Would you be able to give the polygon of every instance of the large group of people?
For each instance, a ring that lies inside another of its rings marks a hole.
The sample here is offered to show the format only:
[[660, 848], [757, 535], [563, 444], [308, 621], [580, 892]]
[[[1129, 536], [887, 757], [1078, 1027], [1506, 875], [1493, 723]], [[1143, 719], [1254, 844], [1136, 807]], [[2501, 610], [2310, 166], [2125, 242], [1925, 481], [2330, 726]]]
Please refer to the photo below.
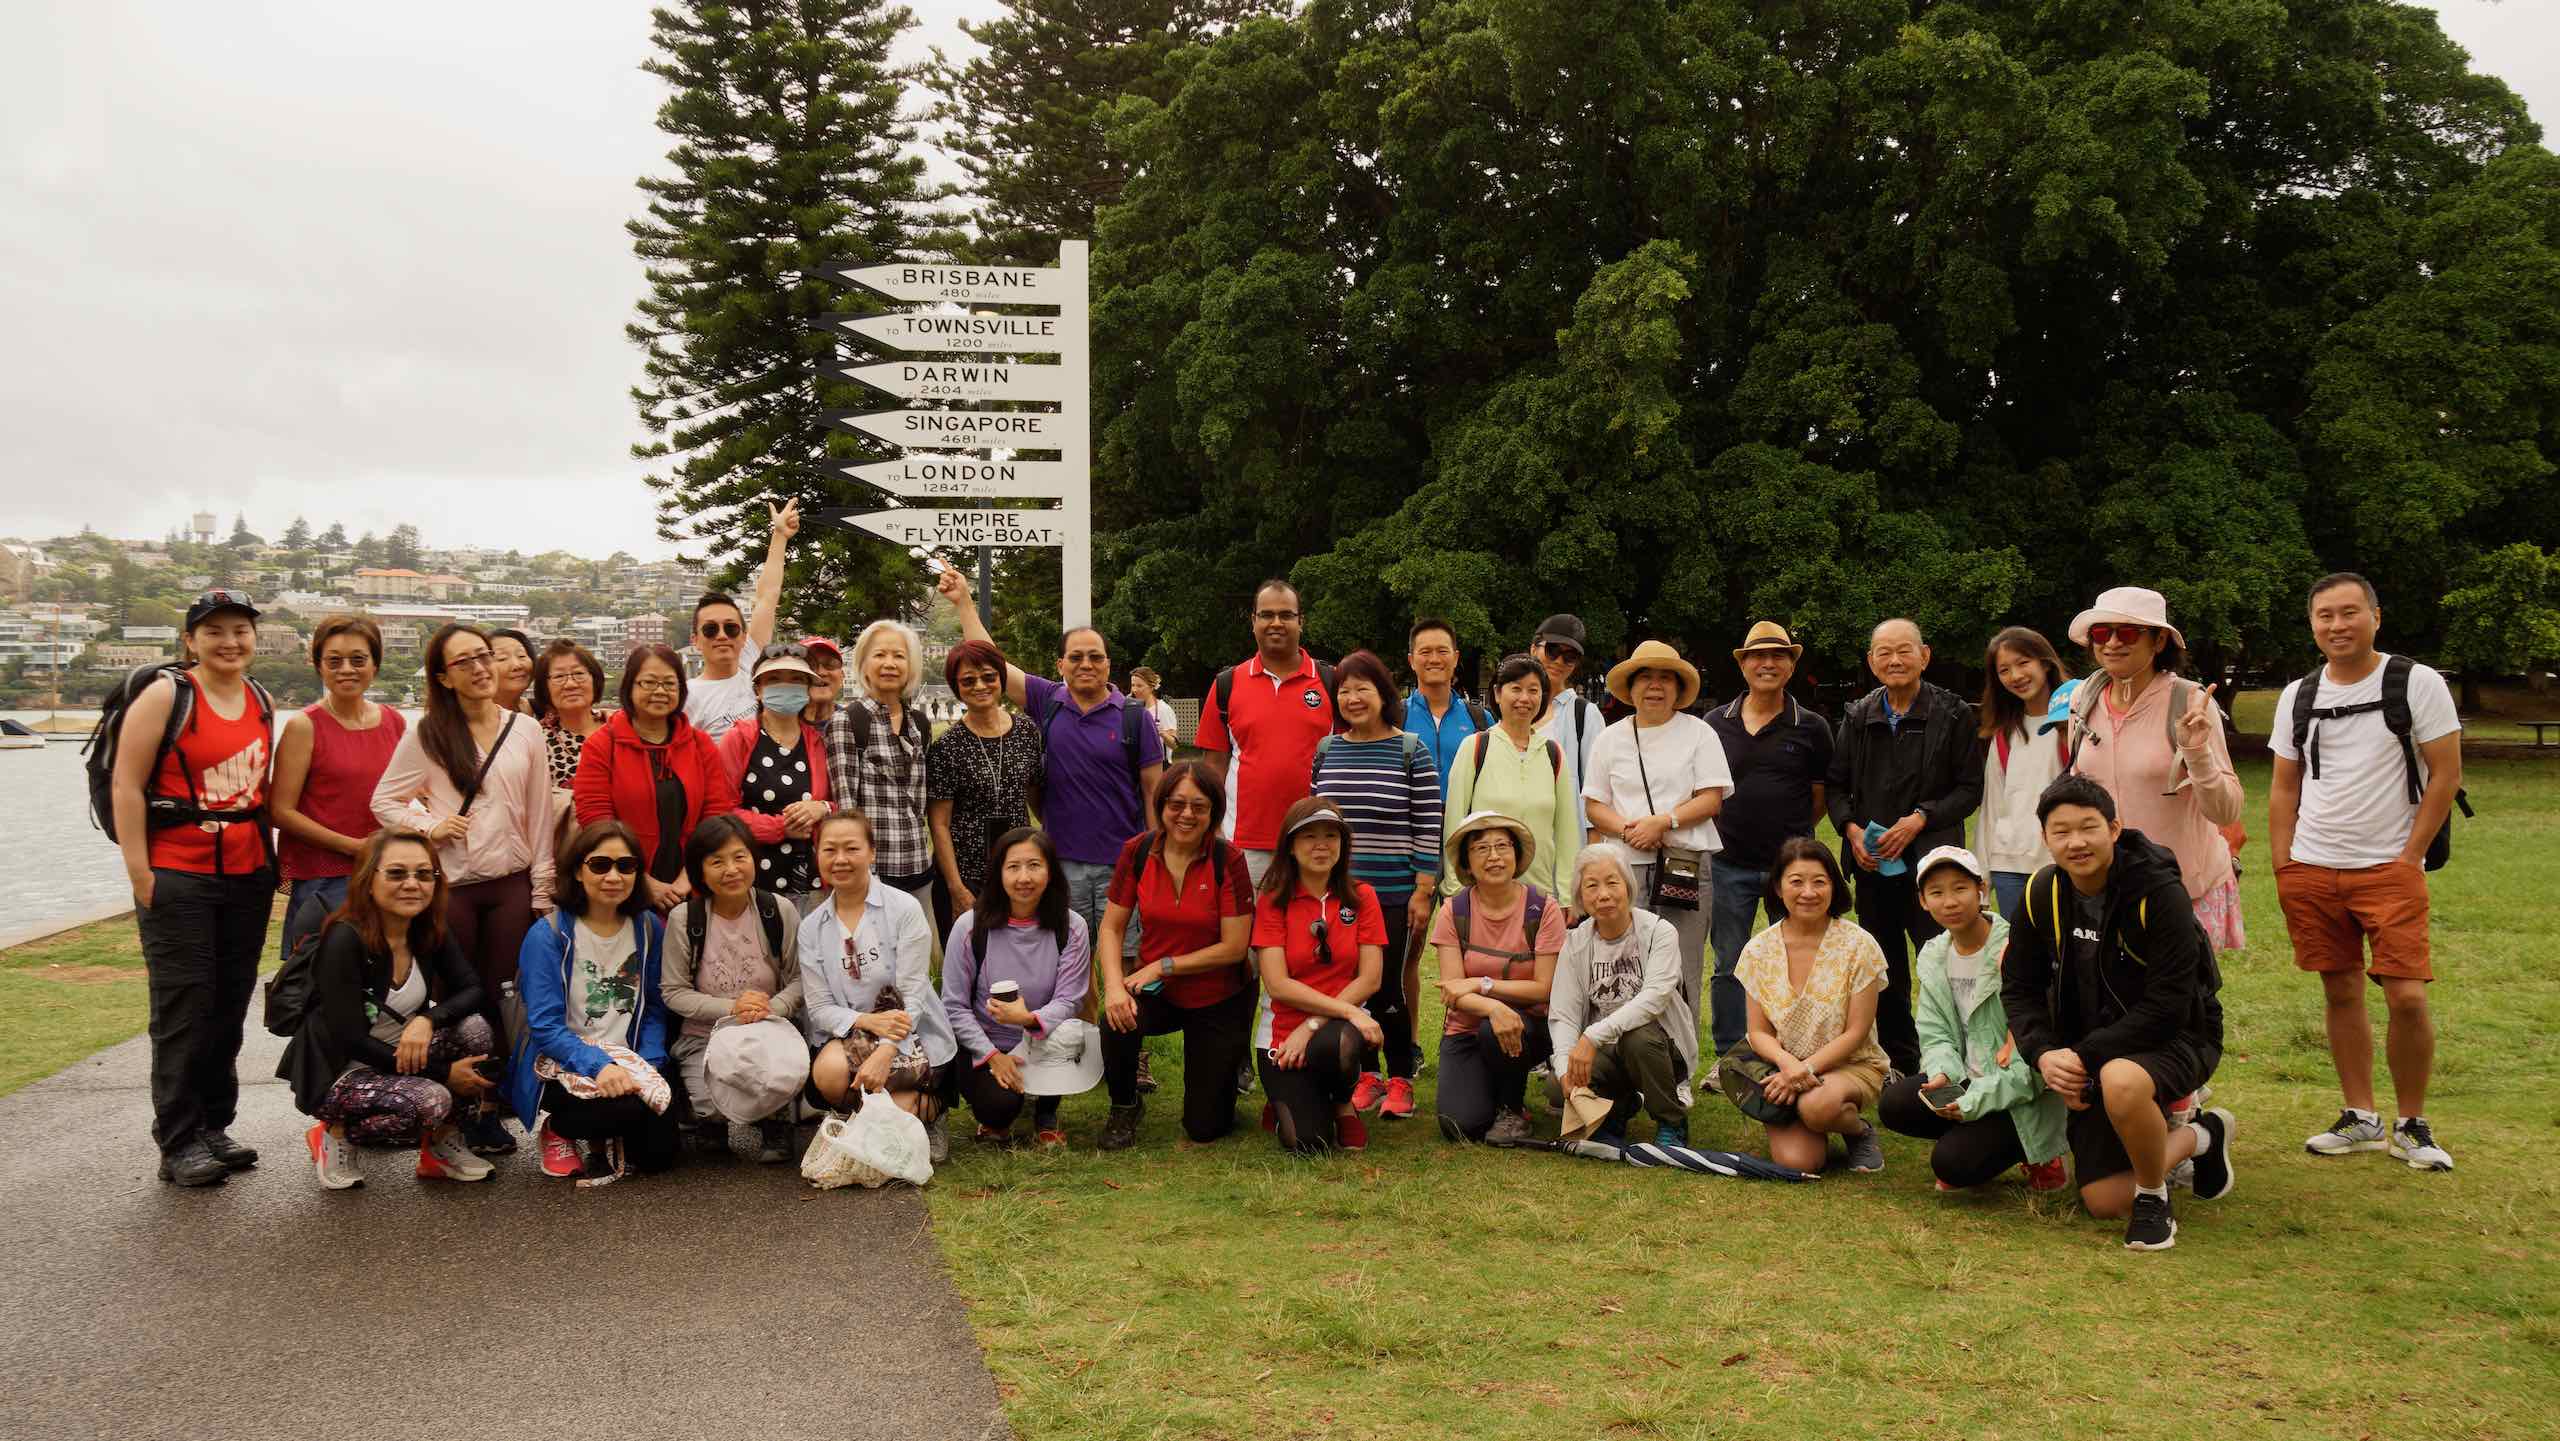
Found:
[[[359, 616], [323, 622], [310, 645], [326, 694], [278, 728], [249, 672], [258, 612], [236, 592], [208, 591], [185, 618], [191, 665], [137, 690], [120, 717], [113, 804], [150, 972], [154, 1130], [167, 1180], [209, 1185], [257, 1160], [231, 1135], [240, 1036], [278, 883], [288, 889], [283, 950], [312, 993], [284, 1061], [322, 1185], [358, 1185], [363, 1148], [415, 1144], [420, 1177], [476, 1182], [527, 1136], [545, 1174], [593, 1185], [673, 1166], [688, 1145], [783, 1162], [817, 1110], [893, 1104], [923, 1122], [937, 1162], [964, 1106], [983, 1145], [1065, 1145], [1064, 1099], [1105, 1088], [1104, 1151], [1140, 1141], [1153, 1037], [1180, 1034], [1181, 1133], [1200, 1145], [1228, 1136], [1257, 1085], [1263, 1126], [1289, 1152], [1364, 1149], [1370, 1123], [1414, 1118], [1426, 1065], [1438, 1129], [1455, 1144], [1543, 1145], [1530, 1101], [1593, 1097], [1587, 1143], [1622, 1147], [1640, 1114], [1658, 1147], [1689, 1147], [1694, 1106], [1719, 1097], [1756, 1125], [1767, 1160], [1802, 1173], [1882, 1171], [1884, 1130], [1922, 1139], [1942, 1190], [2020, 1177], [2125, 1223], [2128, 1247], [2173, 1244], [2172, 1187], [2212, 1200], [2232, 1190], [2235, 1117], [2209, 1097], [2224, 1042], [2219, 957], [2244, 939], [2236, 866], [2244, 802], [2213, 686], [2184, 675], [2184, 639], [2154, 591], [2109, 589], [2068, 628], [2088, 673], [2028, 627], [1991, 638], [1979, 704], [1925, 679], [1935, 656], [1912, 620], [1878, 622], [1866, 658], [1877, 684], [1830, 723], [1791, 689], [1803, 647], [1775, 620], [1741, 638], [1730, 700], [1670, 643], [1646, 639], [1605, 671], [1606, 702], [1579, 689], [1588, 632], [1567, 614], [1494, 663], [1484, 702], [1460, 693], [1455, 627], [1426, 616], [1408, 632], [1409, 690], [1367, 649], [1324, 664], [1304, 650], [1299, 592], [1274, 579], [1252, 599], [1253, 654], [1213, 679], [1186, 759], [1151, 676], [1123, 693], [1099, 631], [1068, 629], [1050, 679], [999, 651], [956, 570], [937, 581], [963, 632], [940, 669], [963, 711], [937, 736], [917, 706], [926, 653], [906, 623], [875, 620], [850, 645], [773, 637], [795, 508], [781, 508], [751, 610], [715, 592], [692, 615], [699, 674], [664, 645], [635, 647], [609, 707], [599, 661], [577, 645], [448, 624], [424, 648], [425, 714], [413, 724], [366, 697], [382, 666], [381, 632]], [[2416, 1169], [2452, 1168], [2424, 1113], [2431, 1049], [2425, 866], [2460, 785], [2459, 720], [2437, 672], [2375, 649], [2381, 610], [2368, 582], [2340, 573], [2312, 589], [2309, 616], [2326, 664], [2279, 701], [2267, 845], [2297, 965], [2318, 975], [2345, 1105], [2313, 1155], [2386, 1149]], [[2386, 995], [2395, 1118], [2382, 1121], [2359, 976]]]

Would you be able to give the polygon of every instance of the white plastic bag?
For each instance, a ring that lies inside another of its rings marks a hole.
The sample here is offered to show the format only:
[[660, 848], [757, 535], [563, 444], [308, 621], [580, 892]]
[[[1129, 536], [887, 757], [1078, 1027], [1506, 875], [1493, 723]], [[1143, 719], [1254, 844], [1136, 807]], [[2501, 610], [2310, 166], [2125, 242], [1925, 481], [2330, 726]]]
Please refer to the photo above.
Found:
[[865, 1095], [862, 1107], [845, 1127], [840, 1142], [855, 1165], [855, 1180], [867, 1187], [877, 1187], [894, 1178], [922, 1186], [932, 1178], [928, 1136], [922, 1122], [892, 1102], [884, 1092]]
[[855, 1183], [861, 1169], [847, 1148], [844, 1134], [851, 1118], [832, 1115], [821, 1123], [801, 1161], [801, 1172], [805, 1180], [817, 1189], [831, 1189]]

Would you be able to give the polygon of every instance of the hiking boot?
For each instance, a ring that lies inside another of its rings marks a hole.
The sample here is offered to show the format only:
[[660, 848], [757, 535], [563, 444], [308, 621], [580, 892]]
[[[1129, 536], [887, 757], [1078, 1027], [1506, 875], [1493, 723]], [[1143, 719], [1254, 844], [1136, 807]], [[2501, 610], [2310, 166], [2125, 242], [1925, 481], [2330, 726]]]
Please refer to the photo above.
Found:
[[[1679, 1122], [1657, 1122], [1653, 1144], [1666, 1148], [1688, 1148], [1690, 1144], [1685, 1121]], [[1623, 1147], [1624, 1140], [1612, 1142]]]
[[508, 1129], [501, 1114], [495, 1110], [478, 1110], [461, 1118], [459, 1124], [465, 1142], [474, 1154], [485, 1157], [512, 1155], [518, 1148], [518, 1144]]
[[2351, 1108], [2343, 1108], [2337, 1119], [2328, 1130], [2309, 1137], [2305, 1143], [2306, 1152], [2318, 1155], [2344, 1155], [2385, 1149], [2388, 1143], [2378, 1113], [2361, 1112]]
[[1383, 1080], [1374, 1072], [1363, 1071], [1358, 1077], [1350, 1102], [1354, 1113], [1365, 1114], [1376, 1110], [1384, 1099], [1386, 1089]]
[[2127, 1249], [2142, 1251], [2164, 1251], [2174, 1246], [2177, 1227], [2167, 1194], [2156, 1196], [2136, 1191], [2123, 1242]]
[[1125, 1150], [1135, 1143], [1144, 1108], [1142, 1103], [1125, 1106], [1110, 1106], [1099, 1142], [1099, 1149], [1106, 1151]]
[[1878, 1130], [1870, 1123], [1861, 1134], [1846, 1138], [1846, 1168], [1852, 1172], [1869, 1174], [1880, 1173], [1886, 1168]]
[[1400, 1121], [1412, 1119], [1415, 1109], [1414, 1087], [1411, 1080], [1394, 1076], [1386, 1081], [1379, 1113], [1383, 1119]]
[[160, 1179], [184, 1187], [201, 1187], [222, 1184], [231, 1172], [205, 1145], [200, 1137], [162, 1154], [158, 1169]]
[[332, 1132], [325, 1123], [315, 1123], [306, 1133], [306, 1145], [311, 1155], [318, 1181], [325, 1189], [343, 1190], [359, 1186], [364, 1182], [359, 1169], [355, 1148], [342, 1136]]
[[1484, 1144], [1504, 1148], [1515, 1147], [1534, 1139], [1534, 1132], [1526, 1111], [1506, 1109], [1499, 1112], [1484, 1138]]
[[928, 1139], [928, 1156], [930, 1164], [940, 1166], [946, 1163], [949, 1157], [949, 1138], [944, 1118], [937, 1114], [925, 1127]]
[[1159, 1084], [1152, 1074], [1150, 1055], [1142, 1046], [1138, 1059], [1136, 1078], [1136, 1087], [1141, 1095], [1150, 1094], [1156, 1091]]
[[2390, 1154], [2404, 1162], [2409, 1168], [2423, 1171], [2448, 1172], [2453, 1169], [2453, 1160], [2448, 1152], [2435, 1141], [2429, 1124], [2423, 1116], [2402, 1118], [2394, 1127], [2388, 1143]]
[[1341, 1149], [1348, 1151], [1364, 1151], [1368, 1143], [1367, 1124], [1357, 1112], [1337, 1118], [1337, 1143]]
[[415, 1174], [420, 1180], [450, 1180], [460, 1182], [485, 1181], [493, 1175], [495, 1168], [472, 1152], [453, 1126], [439, 1127], [423, 1139], [419, 1148]]
[[209, 1152], [229, 1170], [240, 1171], [251, 1169], [258, 1163], [259, 1154], [255, 1149], [233, 1140], [224, 1129], [210, 1129], [200, 1133], [200, 1138]]
[[2039, 1163], [2027, 1163], [2022, 1168], [2025, 1173], [2027, 1188], [2031, 1193], [2049, 1193], [2063, 1190], [2070, 1184], [2063, 1160], [2059, 1156]]
[[2209, 1149], [2191, 1158], [2194, 1166], [2194, 1195], [2200, 1200], [2215, 1200], [2229, 1194], [2235, 1182], [2235, 1166], [2232, 1152], [2236, 1136], [2236, 1119], [2228, 1109], [2208, 1108], [2198, 1112], [2193, 1123], [2200, 1133], [2211, 1138]]
[[793, 1159], [794, 1141], [793, 1125], [788, 1121], [770, 1119], [757, 1124], [757, 1145], [755, 1156], [759, 1164], [785, 1163]]
[[537, 1134], [543, 1174], [554, 1179], [576, 1179], [584, 1173], [584, 1164], [574, 1143], [545, 1124], [538, 1128]]

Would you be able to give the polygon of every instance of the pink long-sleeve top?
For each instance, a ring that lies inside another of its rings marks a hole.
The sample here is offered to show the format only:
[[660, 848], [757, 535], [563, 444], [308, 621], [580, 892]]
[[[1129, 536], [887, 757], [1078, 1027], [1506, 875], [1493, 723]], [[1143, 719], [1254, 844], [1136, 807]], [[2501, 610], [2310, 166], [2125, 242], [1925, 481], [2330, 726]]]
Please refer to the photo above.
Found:
[[2204, 748], [2183, 752], [2171, 744], [2167, 709], [2178, 687], [2167, 674], [2156, 675], [2123, 713], [2110, 707], [2112, 685], [2101, 672], [2085, 682], [2106, 692], [2076, 708], [2088, 726], [2075, 748], [2072, 768], [2106, 786], [2115, 800], [2120, 822], [2170, 850], [2178, 860], [2188, 897], [2199, 900], [2234, 879], [2234, 864], [2220, 827], [2240, 820], [2245, 799], [2218, 719]]
[[[470, 829], [462, 839], [438, 846], [438, 861], [449, 885], [462, 885], [529, 871], [536, 910], [548, 910], [554, 888], [554, 833], [548, 753], [541, 727], [530, 717], [519, 717], [498, 745], [470, 812]], [[422, 725], [411, 725], [399, 741], [372, 794], [370, 810], [382, 825], [425, 829], [460, 812], [463, 788], [471, 777], [454, 778], [430, 760], [422, 745]], [[410, 812], [410, 799], [423, 793], [429, 816], [423, 823]]]

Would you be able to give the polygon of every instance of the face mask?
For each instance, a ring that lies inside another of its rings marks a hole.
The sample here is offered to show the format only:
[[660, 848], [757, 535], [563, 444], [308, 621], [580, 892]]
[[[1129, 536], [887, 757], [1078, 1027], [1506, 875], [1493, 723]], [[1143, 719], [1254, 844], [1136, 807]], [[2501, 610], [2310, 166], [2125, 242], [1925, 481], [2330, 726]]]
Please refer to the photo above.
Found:
[[764, 709], [781, 714], [797, 714], [809, 704], [810, 691], [806, 685], [777, 683], [768, 685], [763, 692], [761, 703]]

